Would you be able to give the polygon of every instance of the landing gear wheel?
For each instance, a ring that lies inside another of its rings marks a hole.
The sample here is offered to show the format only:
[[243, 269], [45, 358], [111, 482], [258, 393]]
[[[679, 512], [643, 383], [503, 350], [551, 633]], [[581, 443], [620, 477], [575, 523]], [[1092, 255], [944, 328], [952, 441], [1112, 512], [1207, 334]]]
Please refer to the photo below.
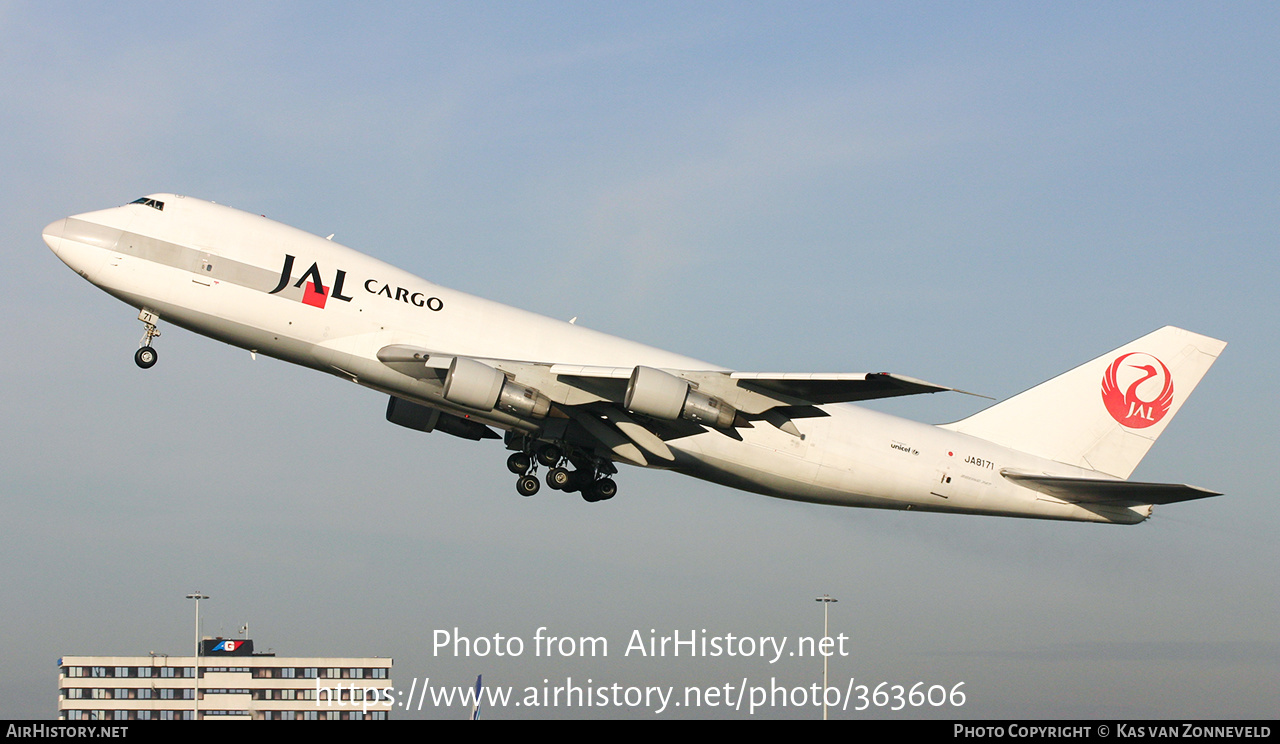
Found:
[[565, 490], [569, 487], [573, 480], [573, 473], [562, 467], [556, 467], [547, 472], [546, 479], [548, 486], [556, 490]]
[[148, 369], [156, 364], [158, 357], [157, 352], [149, 346], [145, 346], [138, 349], [135, 355], [135, 362], [137, 366], [143, 369]]
[[135, 355], [135, 362], [140, 368], [147, 369], [153, 366], [156, 362], [158, 357], [157, 353], [151, 346], [153, 338], [158, 338], [161, 334], [156, 325], [159, 319], [159, 315], [145, 308], [140, 311], [138, 318], [144, 325], [144, 334], [139, 344], [139, 348]]
[[617, 492], [617, 487], [615, 482], [609, 478], [603, 478], [595, 482], [588, 490], [599, 501], [611, 499]]
[[507, 459], [507, 467], [513, 474], [524, 475], [528, 473], [532, 466], [532, 459], [528, 453], [520, 452], [515, 452]]
[[537, 454], [537, 461], [541, 464], [548, 467], [555, 466], [560, 460], [563, 454], [560, 448], [555, 445], [548, 444], [538, 449]]
[[523, 475], [517, 481], [517, 491], [523, 496], [528, 497], [536, 494], [539, 490], [541, 485], [539, 481], [536, 477], [528, 475]]

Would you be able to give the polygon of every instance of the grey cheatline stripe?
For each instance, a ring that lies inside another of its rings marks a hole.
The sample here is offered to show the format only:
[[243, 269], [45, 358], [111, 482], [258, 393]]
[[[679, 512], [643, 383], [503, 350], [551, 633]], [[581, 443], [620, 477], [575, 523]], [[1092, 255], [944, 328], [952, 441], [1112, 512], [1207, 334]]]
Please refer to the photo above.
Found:
[[[278, 284], [280, 272], [259, 267], [219, 256], [214, 256], [204, 251], [77, 219], [67, 219], [63, 234], [64, 238], [186, 271], [198, 276], [267, 293]], [[289, 285], [276, 295], [300, 301], [305, 293], [303, 288], [293, 286], [295, 279], [291, 277]]]

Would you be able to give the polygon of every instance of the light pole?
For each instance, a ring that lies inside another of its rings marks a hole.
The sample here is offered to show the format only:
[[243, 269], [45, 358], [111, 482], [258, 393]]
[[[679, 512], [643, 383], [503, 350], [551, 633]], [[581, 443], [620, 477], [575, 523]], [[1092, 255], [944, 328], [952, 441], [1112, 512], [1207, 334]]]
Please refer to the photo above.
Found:
[[199, 671], [198, 662], [200, 649], [199, 603], [201, 599], [209, 599], [210, 597], [201, 593], [197, 590], [196, 592], [186, 595], [187, 599], [195, 600], [195, 644], [193, 660], [193, 706], [194, 716], [193, 720], [199, 720], [198, 715], [198, 699]]
[[[826, 691], [828, 684], [828, 655], [824, 650], [823, 655], [823, 686], [822, 690], [823, 706], [823, 716], [824, 720], [828, 720]], [[839, 601], [825, 594], [820, 597], [816, 598], [817, 602], [823, 603], [824, 613], [824, 623], [823, 644], [829, 638], [828, 627], [828, 608], [830, 604]]]

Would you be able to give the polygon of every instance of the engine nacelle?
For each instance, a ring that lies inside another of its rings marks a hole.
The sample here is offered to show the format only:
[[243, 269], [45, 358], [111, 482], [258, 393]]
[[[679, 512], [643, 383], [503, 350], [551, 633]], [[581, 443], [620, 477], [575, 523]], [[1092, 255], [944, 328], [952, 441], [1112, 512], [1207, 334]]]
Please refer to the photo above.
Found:
[[543, 419], [549, 411], [551, 401], [534, 389], [510, 382], [501, 371], [473, 359], [457, 356], [452, 362], [444, 382], [443, 397], [450, 402], [461, 406], [484, 411], [498, 409], [511, 414]]
[[428, 433], [438, 430], [448, 434], [471, 440], [494, 439], [500, 436], [486, 426], [478, 422], [461, 418], [436, 409], [391, 396], [388, 405], [386, 415], [387, 420], [398, 425]]
[[692, 389], [687, 380], [654, 368], [636, 366], [629, 381], [624, 402], [626, 408], [634, 412], [666, 420], [682, 419], [719, 428], [730, 428], [736, 417], [737, 411], [720, 400]]
[[520, 415], [540, 419], [546, 417], [550, 408], [550, 400], [534, 389], [506, 380], [502, 385], [496, 406], [499, 410], [516, 415]]

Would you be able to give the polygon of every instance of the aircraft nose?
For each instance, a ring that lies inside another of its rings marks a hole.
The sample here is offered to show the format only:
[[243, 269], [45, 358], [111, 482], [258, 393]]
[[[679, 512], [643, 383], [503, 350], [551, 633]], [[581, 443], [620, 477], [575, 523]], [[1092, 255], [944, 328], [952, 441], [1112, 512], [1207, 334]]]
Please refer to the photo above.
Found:
[[47, 245], [55, 254], [59, 253], [66, 222], [65, 218], [54, 221], [46, 226], [42, 232], [42, 236]]

